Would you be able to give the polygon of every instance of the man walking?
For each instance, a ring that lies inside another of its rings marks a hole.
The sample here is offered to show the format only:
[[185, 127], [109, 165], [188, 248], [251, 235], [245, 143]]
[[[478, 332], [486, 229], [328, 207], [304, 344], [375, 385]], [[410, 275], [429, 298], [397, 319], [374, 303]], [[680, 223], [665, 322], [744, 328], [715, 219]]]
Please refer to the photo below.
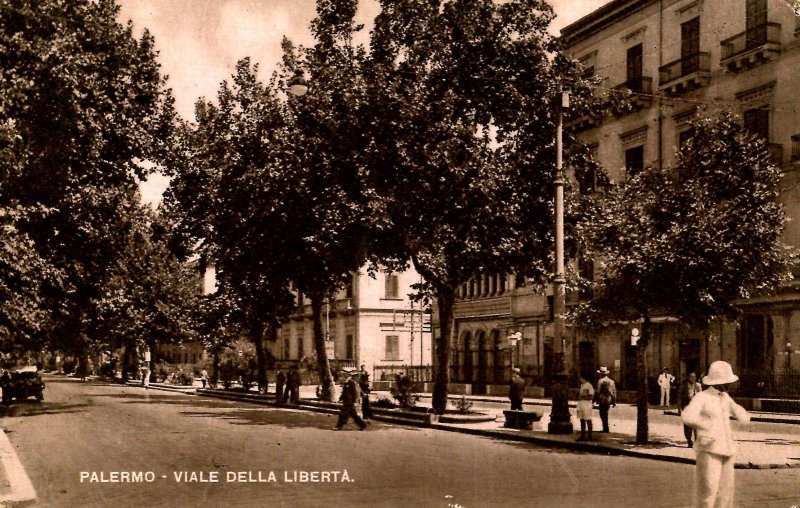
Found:
[[602, 432], [606, 433], [610, 432], [608, 418], [609, 408], [616, 405], [616, 390], [614, 381], [608, 376], [609, 372], [608, 367], [603, 366], [597, 371], [601, 376], [597, 385], [596, 399], [599, 407], [599, 411], [602, 424]]
[[287, 385], [287, 390], [291, 384], [291, 388], [289, 390], [289, 402], [296, 405], [299, 401], [299, 390], [302, 383], [301, 376], [298, 367], [293, 365], [290, 370], [288, 375]]
[[358, 374], [358, 382], [361, 395], [362, 415], [365, 420], [370, 420], [372, 417], [372, 412], [369, 399], [370, 385], [369, 375], [363, 364]]
[[284, 388], [286, 381], [286, 376], [282, 371], [278, 371], [276, 378], [276, 403], [280, 404], [284, 403], [285, 399]]
[[523, 403], [524, 393], [526, 385], [526, 381], [521, 377], [519, 368], [513, 368], [513, 374], [511, 379], [509, 389], [509, 396], [511, 404], [511, 410], [523, 410]]
[[341, 406], [338, 420], [333, 430], [338, 431], [344, 426], [351, 417], [362, 431], [368, 425], [361, 418], [356, 411], [355, 404], [361, 401], [360, 389], [358, 383], [354, 380], [357, 373], [354, 369], [345, 373], [348, 377], [343, 386], [340, 398]]
[[734, 471], [736, 444], [733, 437], [730, 419], [733, 415], [738, 421], [745, 423], [750, 422], [750, 416], [745, 409], [736, 403], [727, 392], [730, 385], [738, 380], [738, 376], [734, 375], [730, 364], [724, 361], [715, 361], [710, 365], [707, 376], [703, 377], [703, 383], [710, 388], [695, 395], [682, 413], [683, 423], [697, 430], [697, 439], [694, 447], [696, 454], [696, 501], [698, 507], [732, 508], [734, 498]]
[[[694, 397], [696, 395], [702, 391], [702, 387], [696, 380], [696, 375], [694, 372], [690, 372], [682, 383], [678, 395], [679, 414], [681, 414], [689, 404]], [[693, 428], [685, 424], [683, 425], [684, 433], [689, 448], [693, 448], [693, 438], [696, 433]]]
[[670, 403], [670, 392], [671, 386], [675, 379], [675, 377], [670, 374], [670, 369], [665, 367], [662, 373], [658, 378], [657, 382], [660, 388], [661, 397], [660, 402], [662, 407], [669, 407]]

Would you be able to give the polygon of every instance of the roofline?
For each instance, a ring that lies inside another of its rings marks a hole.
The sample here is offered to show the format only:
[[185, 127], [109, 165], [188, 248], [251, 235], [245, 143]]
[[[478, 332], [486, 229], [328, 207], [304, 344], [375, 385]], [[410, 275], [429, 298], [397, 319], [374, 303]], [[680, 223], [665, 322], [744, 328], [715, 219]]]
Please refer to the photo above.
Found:
[[628, 16], [634, 12], [660, 0], [613, 0], [589, 14], [562, 28], [560, 39], [568, 46], [569, 46], [596, 33], [618, 21], [620, 19]]

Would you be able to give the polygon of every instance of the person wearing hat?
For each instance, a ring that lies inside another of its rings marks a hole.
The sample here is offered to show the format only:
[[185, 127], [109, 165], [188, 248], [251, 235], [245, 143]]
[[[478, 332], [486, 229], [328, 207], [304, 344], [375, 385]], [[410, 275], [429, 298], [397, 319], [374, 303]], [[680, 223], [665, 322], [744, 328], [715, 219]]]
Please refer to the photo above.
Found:
[[596, 400], [598, 404], [600, 417], [602, 424], [602, 432], [606, 433], [610, 432], [609, 427], [608, 416], [609, 408], [616, 405], [616, 390], [614, 381], [608, 376], [609, 372], [608, 367], [602, 366], [597, 372], [601, 377], [598, 381], [597, 385]]
[[523, 410], [523, 401], [526, 384], [525, 379], [521, 377], [519, 368], [512, 368], [513, 373], [510, 381], [509, 390], [509, 396], [511, 404], [511, 410]]
[[675, 377], [670, 373], [670, 369], [665, 367], [663, 370], [662, 374], [659, 375], [657, 382], [660, 388], [661, 396], [660, 402], [663, 407], [668, 407], [670, 404], [670, 393], [671, 387], [675, 380]]
[[344, 426], [351, 416], [362, 431], [368, 425], [358, 414], [356, 410], [356, 404], [361, 402], [361, 398], [359, 385], [355, 379], [358, 373], [355, 369], [343, 372], [347, 377], [342, 388], [342, 393], [340, 397], [341, 406], [338, 420], [333, 430], [338, 431]]
[[682, 412], [683, 423], [697, 431], [694, 447], [696, 454], [696, 483], [697, 507], [732, 507], [734, 496], [734, 470], [736, 447], [731, 428], [730, 417], [734, 417], [740, 422], [746, 423], [750, 421], [750, 416], [745, 409], [736, 403], [727, 392], [730, 385], [738, 380], [738, 376], [734, 375], [730, 364], [724, 361], [715, 361], [710, 366], [702, 381], [709, 388], [694, 395], [690, 402]]

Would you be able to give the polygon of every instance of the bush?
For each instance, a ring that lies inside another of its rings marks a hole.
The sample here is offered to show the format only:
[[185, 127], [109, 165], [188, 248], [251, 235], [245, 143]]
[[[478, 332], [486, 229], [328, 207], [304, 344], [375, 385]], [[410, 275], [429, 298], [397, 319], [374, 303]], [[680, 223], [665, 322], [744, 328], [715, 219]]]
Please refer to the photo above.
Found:
[[375, 402], [371, 402], [370, 406], [380, 408], [385, 408], [389, 409], [397, 407], [397, 405], [389, 399], [384, 397], [379, 397]]
[[389, 390], [401, 408], [414, 407], [419, 400], [416, 384], [407, 376], [402, 374], [398, 374], [394, 384]]
[[454, 407], [459, 413], [468, 413], [473, 406], [473, 402], [469, 400], [468, 401], [464, 395], [459, 399], [451, 402]]

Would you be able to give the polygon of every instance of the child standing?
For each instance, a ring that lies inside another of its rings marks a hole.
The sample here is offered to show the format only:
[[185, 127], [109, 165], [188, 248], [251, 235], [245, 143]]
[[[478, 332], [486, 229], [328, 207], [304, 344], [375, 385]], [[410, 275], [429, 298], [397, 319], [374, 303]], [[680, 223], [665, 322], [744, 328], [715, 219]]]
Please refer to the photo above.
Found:
[[[594, 395], [594, 389], [592, 385], [588, 380], [586, 374], [580, 374], [580, 382], [579, 399], [577, 405], [577, 415], [580, 419], [581, 433], [577, 441], [592, 441], [592, 422], [593, 410], [592, 406]], [[586, 433], [588, 427], [588, 440]]]

